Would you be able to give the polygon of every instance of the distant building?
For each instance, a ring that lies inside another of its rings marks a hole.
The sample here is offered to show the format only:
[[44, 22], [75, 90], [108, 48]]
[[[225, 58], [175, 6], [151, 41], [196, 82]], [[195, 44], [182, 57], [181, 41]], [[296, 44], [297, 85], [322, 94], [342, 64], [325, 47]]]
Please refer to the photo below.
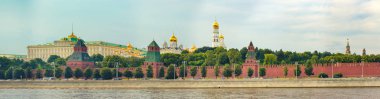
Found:
[[367, 54], [366, 55], [366, 50], [365, 47], [362, 51], [362, 56], [366, 56]]
[[[74, 52], [73, 48], [76, 43], [80, 38], [75, 35], [73, 33], [67, 37], [65, 37], [59, 40], [57, 40], [52, 43], [43, 44], [39, 45], [31, 45], [27, 47], [28, 51], [27, 59], [41, 58], [42, 59], [46, 61], [50, 56], [51, 55], [57, 55], [65, 58], [72, 54]], [[146, 51], [142, 49], [133, 48], [131, 44], [128, 46], [117, 44], [107, 42], [99, 41], [89, 41], [85, 43], [87, 46], [89, 55], [100, 54], [104, 56], [114, 55], [118, 55], [126, 57], [132, 57], [130, 56], [139, 57], [144, 57]]]
[[181, 53], [183, 50], [183, 45], [179, 45], [178, 47], [177, 43], [177, 39], [175, 35], [173, 34], [175, 33], [173, 33], [169, 40], [170, 41], [169, 45], [170, 44], [168, 47], [168, 43], [166, 41], [163, 43], [163, 47], [162, 47], [160, 52], [161, 54], [168, 53], [181, 54]]
[[163, 64], [160, 59], [160, 48], [156, 42], [154, 41], [153, 41], [148, 45], [147, 49], [148, 49], [145, 60], [143, 66], [143, 68], [147, 68], [148, 66], [152, 66], [153, 70], [153, 75], [154, 73], [153, 77], [156, 78], [158, 77], [158, 73], [160, 73], [158, 71], [161, 66], [163, 66]]
[[193, 44], [191, 48], [187, 50], [191, 53], [194, 53], [197, 49], [197, 47]]
[[349, 42], [349, 39], [347, 39], [346, 52], [347, 55], [350, 55], [351, 53]]
[[219, 23], [215, 20], [213, 24], [213, 30], [214, 28], [213, 32], [212, 45], [212, 47], [221, 47], [226, 48], [225, 44], [224, 43], [224, 35], [220, 33], [219, 32]]
[[95, 63], [92, 60], [89, 55], [87, 51], [88, 50], [82, 39], [78, 39], [76, 44], [75, 45], [73, 49], [74, 51], [68, 58], [68, 60], [66, 64], [68, 66], [72, 68], [72, 69], [77, 68], [85, 69], [88, 68], [94, 68]]
[[27, 56], [28, 55], [22, 55], [8, 54], [0, 54], [0, 57], [5, 57], [11, 59], [21, 59], [25, 60]]

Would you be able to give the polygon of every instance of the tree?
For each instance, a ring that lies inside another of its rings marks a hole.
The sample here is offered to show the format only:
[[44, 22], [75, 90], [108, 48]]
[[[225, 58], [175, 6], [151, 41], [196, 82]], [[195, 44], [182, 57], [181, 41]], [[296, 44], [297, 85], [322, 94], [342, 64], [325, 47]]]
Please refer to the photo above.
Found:
[[61, 57], [57, 55], [50, 55], [47, 61], [49, 63], [55, 62], [56, 58], [57, 59]]
[[92, 77], [93, 73], [93, 71], [89, 68], [88, 67], [85, 71], [84, 75], [85, 79], [90, 79]]
[[21, 68], [17, 68], [17, 70], [16, 68], [14, 72], [16, 73], [14, 74], [16, 79], [19, 79], [26, 78], [25, 75], [25, 73], [23, 69]]
[[98, 79], [102, 77], [100, 73], [100, 70], [99, 69], [95, 69], [94, 73], [93, 74], [93, 78]]
[[66, 64], [66, 59], [62, 58], [59, 58], [55, 60], [56, 65], [61, 66], [67, 65]]
[[158, 74], [159, 77], [157, 78], [161, 78], [165, 77], [165, 74], [164, 67], [160, 67], [159, 72], [159, 76]]
[[113, 75], [112, 77], [112, 73], [111, 69], [110, 69], [106, 67], [102, 68], [101, 72], [101, 76], [103, 79], [104, 80], [108, 80], [112, 79]]
[[147, 78], [153, 78], [153, 69], [151, 65], [148, 65], [148, 66], [147, 70], [146, 68]]
[[74, 77], [73, 76], [73, 72], [71, 68], [70, 67], [66, 67], [65, 71], [65, 75], [64, 73], [66, 79]]
[[175, 73], [175, 69], [174, 65], [170, 65], [167, 70], [167, 74], [166, 79], [177, 79], [178, 78], [177, 73], [176, 71]]
[[328, 78], [328, 75], [325, 73], [320, 73], [318, 76], [318, 78]]
[[296, 65], [296, 69], [294, 69], [294, 75], [296, 76], [300, 76], [300, 75], [302, 72], [299, 65]]
[[218, 61], [216, 65], [222, 65], [229, 64], [229, 62], [230, 62], [228, 57], [227, 52], [222, 52], [218, 54], [217, 57], [217, 61]]
[[124, 72], [124, 75], [127, 79], [128, 77], [128, 80], [133, 77], [133, 72], [130, 71], [126, 69]]
[[264, 64], [267, 65], [272, 65], [276, 63], [277, 61], [277, 56], [274, 54], [264, 54], [265, 58], [264, 59]]
[[309, 60], [306, 61], [305, 74], [308, 76], [314, 75], [313, 70], [312, 62]]
[[287, 77], [288, 73], [288, 67], [286, 66], [284, 66], [283, 72], [285, 77]]
[[216, 79], [218, 77], [220, 72], [219, 67], [220, 66], [215, 66], [214, 68], [214, 72]]
[[205, 78], [207, 75], [207, 70], [206, 66], [201, 66], [201, 72], [202, 76], [201, 74], [202, 78]]
[[238, 49], [231, 48], [233, 49], [229, 49], [227, 53], [228, 56], [231, 64], [233, 64], [237, 63], [242, 62], [241, 55]]
[[240, 49], [241, 59], [244, 60], [246, 59], [246, 56], [248, 51], [247, 47], [242, 47], [244, 48]]
[[57, 78], [61, 78], [62, 76], [63, 70], [60, 68], [56, 68], [55, 71], [55, 77]]
[[229, 77], [232, 77], [232, 71], [229, 65], [225, 65], [227, 66], [224, 66], [223, 71], [223, 75], [225, 78], [226, 76], [228, 80]]
[[171, 64], [176, 64], [176, 65], [180, 64], [183, 60], [181, 57], [181, 54], [167, 53], [159, 55], [162, 56], [160, 58], [162, 62], [163, 62], [165, 66], [167, 66]]
[[206, 54], [205, 65], [212, 66], [214, 66], [215, 65], [217, 60], [215, 59], [217, 59], [215, 53], [211, 50], [208, 51], [204, 54]]
[[54, 75], [54, 71], [51, 69], [45, 69], [45, 74], [44, 72], [45, 77], [53, 77]]
[[179, 77], [185, 78], [187, 76], [187, 72], [188, 72], [184, 65], [180, 67], [180, 70]]
[[30, 79], [33, 78], [34, 75], [33, 74], [32, 70], [30, 68], [26, 68], [25, 70], [26, 76], [26, 78]]
[[121, 67], [125, 67], [125, 64], [123, 62], [124, 58], [120, 56], [114, 55], [110, 56], [106, 56], [104, 60], [102, 62], [102, 66], [105, 67], [111, 68], [115, 68], [117, 62], [118, 63], [119, 63], [120, 68]]
[[36, 74], [36, 78], [39, 79], [43, 78], [42, 70], [41, 69], [37, 69]]
[[102, 67], [99, 65], [102, 65], [98, 63], [101, 62], [102, 62], [104, 58], [104, 56], [100, 54], [95, 54], [90, 57], [95, 63], [97, 67]]
[[240, 65], [236, 65], [235, 68], [234, 73], [236, 77], [240, 76], [242, 73], [242, 69]]
[[343, 76], [343, 74], [341, 73], [336, 73], [332, 76], [334, 76], [334, 78], [342, 78]]
[[5, 79], [13, 79], [13, 68], [8, 68], [8, 69], [5, 73]]
[[255, 71], [251, 68], [249, 68], [248, 71], [248, 77], [251, 78], [253, 76], [254, 72]]
[[122, 76], [122, 73], [119, 71], [115, 69], [111, 69], [112, 73], [112, 77], [116, 77], [116, 73], [118, 73], [117, 76], [120, 77]]
[[135, 74], [135, 78], [144, 78], [144, 74], [141, 67], [138, 67], [136, 70], [134, 76]]
[[260, 70], [259, 75], [262, 77], [266, 76], [266, 69], [264, 68], [260, 68], [259, 72]]
[[75, 78], [78, 78], [76, 79], [83, 77], [83, 72], [80, 68], [76, 68], [76, 71], [75, 69], [74, 74]]
[[197, 67], [192, 67], [190, 71], [192, 77], [194, 78], [196, 75], [198, 70]]

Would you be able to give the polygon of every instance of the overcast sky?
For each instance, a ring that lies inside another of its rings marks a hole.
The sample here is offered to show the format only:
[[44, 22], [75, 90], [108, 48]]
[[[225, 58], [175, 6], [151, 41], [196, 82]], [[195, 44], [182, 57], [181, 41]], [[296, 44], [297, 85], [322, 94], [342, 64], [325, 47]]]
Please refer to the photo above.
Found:
[[71, 26], [74, 22], [74, 31], [76, 35], [82, 38], [86, 41], [104, 41], [121, 44], [126, 44], [129, 42], [140, 49], [146, 46], [154, 39], [161, 45], [164, 41], [168, 41], [170, 36], [174, 32], [178, 39], [179, 43], [184, 45], [184, 47], [190, 47], [194, 43], [197, 47], [206, 46], [211, 46], [212, 38], [212, 24], [216, 17], [220, 25], [220, 32], [225, 35], [225, 43], [228, 48], [241, 48], [248, 45], [251, 40], [255, 46], [276, 50], [280, 49], [294, 51], [312, 51], [316, 50], [321, 51], [344, 52], [346, 44], [346, 39], [350, 38], [351, 50], [355, 53], [360, 54], [363, 48], [367, 48], [367, 53], [376, 54], [380, 54], [380, 0], [225, 0], [115, 0], [0, 0], [0, 54], [27, 54], [27, 46], [52, 42], [68, 35], [71, 33]]

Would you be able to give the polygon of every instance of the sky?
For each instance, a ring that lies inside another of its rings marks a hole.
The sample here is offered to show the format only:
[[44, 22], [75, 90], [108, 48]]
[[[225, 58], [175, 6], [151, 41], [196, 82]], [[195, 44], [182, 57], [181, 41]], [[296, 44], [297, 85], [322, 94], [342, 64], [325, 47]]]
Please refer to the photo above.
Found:
[[161, 45], [164, 41], [168, 41], [173, 32], [178, 39], [178, 43], [183, 45], [186, 49], [194, 44], [198, 47], [207, 46], [211, 46], [212, 42], [212, 24], [216, 19], [220, 25], [220, 32], [225, 35], [225, 43], [228, 48], [241, 48], [247, 46], [251, 40], [254, 45], [260, 48], [268, 48], [274, 50], [280, 49], [299, 52], [316, 50], [321, 51], [337, 52], [344, 53], [346, 44], [346, 39], [349, 38], [352, 53], [361, 54], [362, 49], [366, 48], [368, 54], [380, 54], [380, 0], [0, 0], [0, 54], [27, 54], [27, 46], [40, 44], [49, 43], [67, 36], [71, 33], [73, 24], [73, 30], [75, 34], [86, 41], [103, 41], [127, 45], [125, 44], [130, 43], [136, 47], [141, 48], [145, 48], [153, 39]]

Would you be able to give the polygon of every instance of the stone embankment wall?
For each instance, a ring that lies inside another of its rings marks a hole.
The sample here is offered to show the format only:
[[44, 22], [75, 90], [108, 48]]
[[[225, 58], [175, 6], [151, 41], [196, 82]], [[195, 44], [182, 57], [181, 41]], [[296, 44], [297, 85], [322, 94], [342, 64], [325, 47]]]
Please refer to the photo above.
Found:
[[68, 81], [64, 80], [56, 81], [0, 81], [0, 89], [12, 89], [16, 88], [27, 89], [70, 89], [68, 88], [77, 89], [102, 89], [109, 88], [107, 89], [124, 88], [326, 88], [359, 87], [380, 87], [380, 79], [356, 79], [347, 78], [345, 79], [301, 79], [297, 80], [293, 79], [256, 79], [234, 80], [132, 80], [114, 81], [110, 80], [100, 81], [94, 81], [90, 80], [86, 81], [82, 80], [74, 80]]

